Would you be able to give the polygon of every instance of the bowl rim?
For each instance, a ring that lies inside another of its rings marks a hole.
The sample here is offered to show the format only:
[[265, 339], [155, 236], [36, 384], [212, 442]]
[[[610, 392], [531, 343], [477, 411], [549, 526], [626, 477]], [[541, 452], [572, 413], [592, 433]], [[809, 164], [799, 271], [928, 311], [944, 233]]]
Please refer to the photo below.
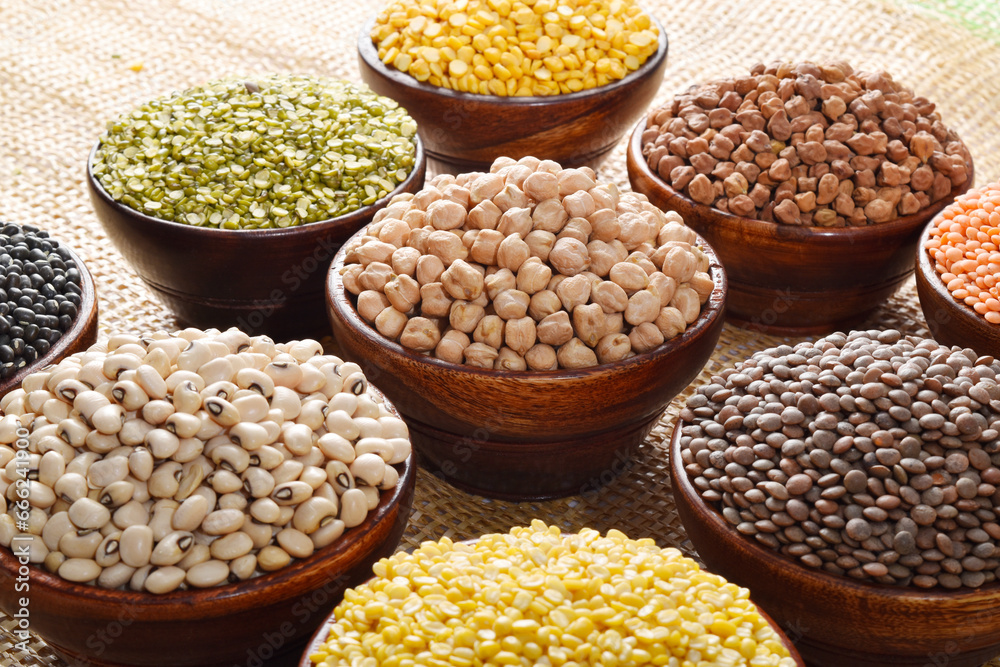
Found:
[[412, 137], [415, 148], [413, 165], [407, 177], [390, 192], [375, 202], [336, 217], [283, 228], [236, 230], [191, 225], [180, 222], [154, 217], [132, 208], [113, 198], [105, 189], [93, 172], [94, 158], [102, 143], [99, 138], [89, 152], [86, 167], [86, 180], [92, 194], [96, 196], [104, 203], [125, 216], [132, 217], [149, 226], [159, 226], [204, 238], [206, 242], [217, 241], [224, 236], [251, 240], [282, 238], [310, 232], [316, 234], [343, 225], [362, 223], [388, 204], [391, 199], [411, 187], [418, 178], [423, 180], [426, 170], [426, 156], [424, 146], [416, 131]]
[[[352, 330], [394, 356], [416, 364], [424, 364], [444, 372], [461, 373], [494, 381], [514, 381], [584, 380], [608, 373], [624, 373], [635, 367], [686, 349], [721, 317], [725, 317], [725, 303], [728, 290], [728, 279], [724, 268], [715, 251], [697, 232], [696, 243], [709, 257], [714, 286], [709, 298], [702, 306], [697, 320], [688, 326], [682, 334], [664, 342], [651, 350], [620, 361], [578, 369], [562, 369], [543, 371], [507, 371], [479, 368], [462, 364], [457, 364], [411, 351], [385, 337], [360, 317], [340, 278], [340, 273], [351, 239], [345, 242], [332, 261], [326, 280], [326, 301], [347, 323]], [[363, 235], [369, 225], [366, 225], [351, 238]]]
[[[309, 639], [299, 660], [298, 667], [312, 667], [314, 663], [310, 659], [310, 655], [324, 642], [334, 621], [336, 606], [324, 618]], [[757, 611], [766, 621], [775, 632], [795, 662], [796, 667], [806, 667], [803, 659], [792, 641], [785, 632], [773, 618], [751, 599]], [[489, 532], [478, 537], [453, 541], [456, 544], [474, 545], [481, 538]], [[377, 577], [373, 576], [359, 586], [374, 581]], [[699, 569], [705, 572], [710, 571], [698, 564]], [[579, 534], [562, 532], [562, 536]], [[682, 555], [689, 559], [692, 557], [682, 551]], [[414, 551], [417, 547], [413, 547], [404, 551]]]
[[973, 309], [963, 302], [955, 299], [944, 283], [940, 273], [936, 269], [925, 244], [929, 238], [932, 228], [936, 226], [943, 212], [940, 212], [929, 221], [921, 233], [918, 243], [917, 269], [930, 288], [936, 295], [938, 299], [954, 307], [953, 312], [971, 325], [986, 331], [991, 327], [997, 330], [995, 335], [1000, 336], [1000, 327], [989, 322]]
[[[296, 579], [317, 567], [321, 568], [344, 556], [364, 542], [369, 535], [397, 509], [416, 478], [416, 461], [412, 452], [402, 463], [394, 465], [399, 470], [399, 481], [390, 494], [381, 495], [378, 507], [369, 512], [362, 524], [345, 530], [344, 535], [353, 539], [340, 539], [335, 543], [317, 550], [306, 559], [295, 559], [288, 565], [280, 569], [244, 580], [206, 588], [194, 588], [161, 594], [155, 594], [144, 591], [113, 589], [69, 581], [45, 570], [38, 564], [29, 564], [32, 590], [41, 590], [63, 597], [68, 597], [85, 605], [119, 604], [152, 610], [173, 608], [190, 610], [186, 618], [200, 618], [195, 611], [198, 604], [238, 600], [248, 608], [256, 606], [261, 596], [273, 591], [285, 591], [279, 598], [301, 595], [302, 591], [291, 585]], [[0, 569], [16, 574], [20, 565], [11, 547], [0, 547]]]
[[[974, 166], [970, 156], [967, 179], [962, 185], [954, 186], [946, 197], [915, 213], [882, 223], [869, 224], [862, 226], [826, 227], [791, 225], [748, 218], [721, 211], [714, 207], [696, 202], [674, 189], [650, 168], [642, 153], [642, 133], [646, 128], [649, 110], [638, 122], [629, 138], [626, 151], [628, 165], [650, 180], [665, 192], [667, 199], [677, 199], [690, 208], [705, 210], [715, 217], [711, 224], [721, 225], [742, 231], [750, 236], [757, 236], [804, 242], [831, 239], [841, 240], [850, 237], [878, 236], [904, 232], [926, 223], [928, 217], [934, 217], [957, 196], [969, 190], [974, 182]], [[631, 183], [633, 177], [630, 172], [629, 177]]]
[[81, 276], [81, 301], [77, 314], [68, 330], [64, 332], [46, 354], [20, 369], [0, 385], [0, 397], [15, 390], [28, 375], [41, 371], [54, 363], [71, 348], [82, 340], [87, 333], [88, 328], [93, 328], [96, 338], [96, 328], [99, 312], [96, 284], [92, 274], [76, 251], [66, 243], [50, 236], [51, 239], [57, 241], [60, 246], [67, 249]]
[[484, 105], [502, 108], [515, 103], [528, 108], [550, 106], [557, 102], [572, 102], [601, 96], [626, 88], [654, 72], [666, 60], [669, 44], [663, 25], [652, 12], [644, 10], [658, 30], [658, 48], [637, 70], [630, 72], [623, 78], [595, 88], [575, 92], [541, 96], [529, 96], [515, 97], [457, 91], [419, 81], [407, 74], [386, 65], [378, 58], [377, 49], [369, 36], [378, 14], [371, 14], [363, 23], [358, 36], [358, 54], [367, 66], [396, 86], [440, 96], [455, 102], [474, 102]]
[[994, 581], [973, 589], [965, 587], [950, 589], [939, 586], [925, 589], [911, 586], [904, 587], [861, 580], [831, 574], [819, 569], [808, 568], [796, 560], [778, 552], [761, 546], [755, 541], [734, 531], [717, 510], [704, 501], [693, 485], [689, 475], [681, 463], [681, 447], [680, 443], [682, 418], [678, 416], [675, 420], [669, 446], [669, 466], [675, 495], [679, 492], [687, 503], [692, 506], [700, 517], [705, 516], [710, 531], [732, 541], [737, 541], [752, 554], [753, 558], [764, 563], [768, 569], [795, 572], [794, 576], [805, 578], [813, 588], [847, 589], [854, 597], [869, 596], [888, 597], [913, 603], [939, 601], [944, 598], [957, 604], [981, 599], [988, 594], [1000, 592], [1000, 581]]

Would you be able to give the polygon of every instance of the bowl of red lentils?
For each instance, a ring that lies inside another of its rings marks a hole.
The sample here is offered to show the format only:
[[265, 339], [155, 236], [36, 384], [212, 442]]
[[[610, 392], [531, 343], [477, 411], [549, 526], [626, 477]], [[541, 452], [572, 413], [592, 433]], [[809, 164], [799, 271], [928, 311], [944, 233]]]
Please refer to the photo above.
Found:
[[927, 225], [917, 249], [917, 267], [916, 278], [919, 300], [930, 331], [940, 342], [971, 347], [981, 354], [1000, 356], [1000, 255], [997, 251], [1000, 238], [998, 214], [994, 210], [1000, 200], [1000, 184], [990, 183], [958, 197], [955, 202], [944, 209]]
[[649, 112], [634, 130], [626, 158], [632, 189], [645, 194], [659, 207], [678, 211], [718, 251], [732, 282], [726, 316], [738, 326], [781, 334], [804, 335], [848, 329], [861, 322], [911, 275], [919, 233], [933, 216], [973, 184], [973, 159], [957, 134], [943, 123], [933, 103], [893, 80], [888, 73], [857, 71], [846, 62], [757, 64], [744, 73], [695, 86]]
[[496, 157], [530, 155], [555, 160], [567, 166], [597, 165], [645, 110], [657, 92], [666, 67], [667, 39], [662, 25], [632, 0], [617, 2], [568, 3], [561, 0], [541, 0], [535, 3], [470, 1], [462, 10], [421, 0], [395, 0], [363, 25], [358, 40], [359, 64], [362, 80], [378, 93], [395, 99], [407, 108], [417, 122], [428, 156], [454, 172], [488, 168]]
[[470, 664], [530, 665], [553, 664], [606, 665], [674, 664], [744, 666], [803, 667], [804, 663], [786, 634], [748, 598], [751, 593], [706, 570], [675, 548], [659, 548], [651, 538], [632, 540], [616, 529], [604, 535], [589, 527], [569, 535], [536, 519], [529, 527], [515, 527], [507, 534], [491, 534], [463, 543], [446, 538], [424, 542], [411, 553], [400, 552], [375, 564], [373, 579], [345, 593], [344, 599], [314, 636], [298, 667], [312, 667], [361, 661], [369, 665], [432, 664], [435, 659]]
[[337, 253], [328, 275], [327, 308], [334, 334], [345, 355], [363, 365], [404, 417], [423, 462], [452, 484], [483, 495], [521, 499], [582, 494], [623, 469], [673, 397], [695, 378], [714, 349], [722, 329], [726, 276], [711, 248], [675, 215], [658, 210], [640, 195], [619, 192], [613, 183], [600, 183], [590, 168], [562, 168], [556, 162], [528, 158], [498, 158], [491, 171], [438, 176], [413, 197], [399, 196]]

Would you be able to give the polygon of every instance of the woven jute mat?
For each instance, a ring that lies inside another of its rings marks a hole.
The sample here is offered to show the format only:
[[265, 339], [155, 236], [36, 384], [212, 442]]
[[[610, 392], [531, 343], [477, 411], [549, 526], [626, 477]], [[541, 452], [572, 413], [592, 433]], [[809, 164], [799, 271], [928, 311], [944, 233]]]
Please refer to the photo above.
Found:
[[[355, 40], [363, 20], [377, 9], [376, 3], [351, 0], [244, 0], [240, 2], [73, 0], [0, 0], [0, 219], [41, 225], [79, 252], [98, 281], [101, 334], [177, 328], [171, 313], [145, 288], [107, 239], [91, 210], [84, 183], [86, 157], [107, 120], [152, 97], [231, 74], [273, 72], [308, 73], [358, 80]], [[647, 0], [642, 4], [662, 21], [670, 41], [668, 68], [656, 104], [702, 80], [739, 73], [760, 60], [844, 58], [860, 69], [884, 69], [937, 104], [945, 122], [957, 130], [972, 150], [979, 185], [1000, 176], [1000, 121], [994, 101], [1000, 99], [1000, 79], [992, 74], [1000, 58], [1000, 14], [994, 1], [771, 0], [762, 3], [727, 0]], [[604, 532], [612, 528], [691, 551], [672, 502], [666, 460], [667, 442], [678, 407], [691, 388], [675, 400], [624, 472], [586, 495], [546, 502], [514, 503], [490, 500], [460, 492], [425, 471], [419, 471], [413, 512], [401, 549], [440, 537], [467, 538], [540, 519], [572, 531], [588, 525]], [[715, 353], [696, 383], [765, 347], [795, 341], [748, 332], [727, 325]], [[867, 325], [927, 335], [912, 280], [881, 308]], [[28, 653], [13, 648], [12, 619], [0, 614], [0, 665], [64, 665], [42, 641], [32, 640]], [[623, 144], [606, 161], [599, 176], [627, 189]]]

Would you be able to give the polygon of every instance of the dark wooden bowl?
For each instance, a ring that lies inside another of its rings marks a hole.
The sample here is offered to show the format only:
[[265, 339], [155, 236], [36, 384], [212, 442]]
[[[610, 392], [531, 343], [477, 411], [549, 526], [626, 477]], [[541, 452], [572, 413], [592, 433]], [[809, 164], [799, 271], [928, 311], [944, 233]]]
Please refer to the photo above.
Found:
[[902, 284], [914, 269], [914, 253], [921, 230], [934, 215], [971, 186], [974, 168], [969, 164], [969, 180], [945, 198], [918, 213], [888, 222], [864, 227], [830, 228], [792, 226], [735, 216], [695, 202], [673, 189], [651, 170], [642, 155], [641, 135], [646, 125], [645, 118], [638, 123], [628, 144], [627, 167], [632, 189], [648, 196], [653, 205], [674, 210], [715, 248], [730, 278], [730, 294], [727, 304], [727, 318], [738, 326], [783, 335], [809, 335], [849, 329], [861, 322]]
[[931, 333], [935, 339], [944, 344], [971, 348], [981, 355], [1000, 357], [1000, 326], [992, 324], [964, 303], [956, 300], [947, 289], [935, 267], [934, 263], [924, 246], [936, 221], [932, 221], [923, 229], [917, 248], [917, 267], [915, 275], [919, 302]]
[[227, 230], [191, 226], [148, 216], [112, 199], [93, 175], [92, 166], [98, 143], [91, 152], [87, 167], [87, 184], [95, 213], [116, 247], [153, 292], [175, 313], [180, 322], [203, 328], [214, 327], [222, 329], [234, 326], [251, 333], [267, 333], [280, 340], [309, 336], [318, 337], [328, 333], [323, 306], [324, 277], [330, 261], [343, 242], [364, 225], [396, 194], [417, 191], [423, 186], [426, 164], [421, 142], [417, 138], [415, 166], [407, 179], [387, 196], [373, 204], [336, 218], [283, 229], [257, 230]]
[[680, 461], [680, 428], [675, 426], [670, 449], [670, 472], [675, 505], [689, 539], [709, 569], [750, 590], [752, 598], [762, 606], [792, 638], [801, 653], [811, 667], [883, 667], [887, 665], [978, 667], [1000, 654], [1000, 584], [993, 583], [974, 590], [918, 589], [867, 583], [811, 569], [736, 532], [714, 507], [709, 507], [697, 493]]
[[50, 349], [47, 353], [0, 383], [0, 397], [17, 388], [26, 376], [75, 353], [86, 349], [96, 341], [98, 329], [98, 304], [95, 283], [93, 277], [78, 254], [65, 243], [59, 242], [68, 250], [80, 273], [81, 279], [81, 303], [78, 309], [78, 314], [70, 327]]
[[[332, 612], [319, 627], [309, 641], [297, 667], [314, 667], [309, 656], [318, 650], [328, 639], [330, 629], [336, 620]], [[758, 611], [775, 631], [783, 644], [789, 651], [797, 667], [806, 667], [793, 643], [784, 632], [767, 613], [758, 608]], [[467, 543], [476, 543], [476, 539], [463, 541]]]
[[334, 259], [327, 282], [327, 308], [336, 339], [346, 358], [356, 361], [393, 402], [410, 428], [411, 439], [425, 462], [452, 485], [487, 496], [516, 499], [542, 499], [583, 493], [603, 486], [602, 477], [628, 468], [628, 454], [640, 444], [672, 398], [694, 379], [713, 352], [722, 329], [727, 278], [712, 249], [699, 238], [700, 245], [712, 260], [711, 273], [716, 285], [699, 318], [684, 333], [649, 352], [619, 362], [578, 370], [536, 371], [499, 371], [478, 369], [414, 353], [383, 337], [357, 314], [354, 302], [341, 281], [340, 270], [344, 264], [343, 250]]
[[590, 90], [552, 96], [504, 97], [459, 92], [417, 81], [411, 76], [382, 63], [369, 35], [375, 20], [373, 16], [362, 27], [358, 40], [358, 56], [361, 78], [374, 92], [397, 100], [416, 121], [429, 157], [442, 163], [442, 167], [453, 172], [486, 171], [497, 157], [506, 156], [516, 159], [530, 155], [559, 162], [565, 167], [587, 165], [596, 168], [656, 96], [665, 71], [668, 46], [664, 27], [653, 17], [659, 32], [659, 48], [640, 68], [618, 81]]
[[13, 617], [20, 608], [19, 597], [28, 598], [29, 627], [69, 663], [109, 667], [261, 666], [275, 656], [299, 656], [304, 644], [342, 596], [344, 590], [370, 578], [372, 564], [395, 551], [407, 524], [414, 491], [416, 467], [412, 456], [397, 467], [401, 477], [392, 495], [384, 494], [378, 506], [360, 526], [350, 529], [342, 540], [280, 570], [242, 582], [213, 588], [157, 595], [71, 583], [34, 566], [28, 567], [28, 590], [14, 592], [19, 563], [9, 550], [0, 548], [0, 609]]

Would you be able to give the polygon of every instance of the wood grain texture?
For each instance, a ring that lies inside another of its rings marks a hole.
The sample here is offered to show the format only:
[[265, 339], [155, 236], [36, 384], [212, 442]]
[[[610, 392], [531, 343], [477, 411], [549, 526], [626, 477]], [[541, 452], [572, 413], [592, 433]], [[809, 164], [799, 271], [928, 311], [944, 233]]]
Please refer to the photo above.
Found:
[[408, 178], [387, 196], [373, 204], [337, 218], [284, 229], [258, 230], [227, 230], [192, 226], [147, 216], [112, 199], [92, 174], [95, 146], [88, 161], [87, 182], [91, 201], [97, 216], [113, 243], [153, 292], [175, 313], [182, 324], [224, 329], [234, 325], [250, 333], [267, 333], [282, 341], [291, 337], [320, 336], [328, 333], [323, 304], [324, 278], [331, 259], [346, 239], [367, 223], [395, 194], [416, 192], [423, 186], [426, 164], [421, 140], [416, 140], [416, 163]]
[[711, 273], [716, 285], [698, 320], [681, 335], [650, 352], [620, 362], [577, 370], [511, 372], [477, 369], [414, 353], [387, 339], [361, 319], [339, 276], [345, 258], [342, 252], [335, 257], [328, 278], [327, 306], [335, 337], [346, 358], [356, 361], [397, 407], [409, 427], [413, 443], [421, 455], [421, 460], [453, 485], [487, 496], [515, 499], [560, 497], [598, 489], [605, 471], [617, 474], [627, 467], [629, 453], [642, 441], [672, 398], [695, 378], [713, 351], [722, 329], [726, 287], [726, 275], [710, 247], [699, 240], [712, 261]]
[[[335, 621], [333, 613], [323, 622], [309, 641], [297, 667], [315, 667], [309, 656], [320, 648], [328, 640], [330, 628]], [[761, 609], [759, 612], [779, 636], [782, 642], [788, 649], [797, 667], [806, 667], [796, 649], [785, 633], [771, 617]], [[479, 539], [462, 540], [461, 543], [474, 545]]]
[[670, 471], [675, 504], [686, 532], [707, 568], [750, 590], [752, 598], [787, 631], [810, 667], [883, 667], [889, 665], [955, 667], [978, 667], [1000, 653], [1000, 584], [994, 583], [972, 590], [961, 590], [902, 588], [862, 582], [810, 569], [737, 533], [714, 508], [710, 508], [700, 497], [680, 463], [680, 429], [675, 426], [670, 449]]
[[60, 243], [68, 250], [80, 273], [81, 279], [81, 303], [78, 309], [78, 314], [71, 326], [50, 349], [47, 353], [0, 384], [0, 397], [17, 388], [26, 376], [51, 364], [57, 363], [66, 357], [86, 349], [96, 342], [98, 329], [98, 302], [95, 283], [92, 275], [80, 257], [68, 245]]
[[934, 263], [924, 246], [936, 221], [932, 220], [925, 228], [920, 238], [916, 252], [916, 284], [920, 305], [933, 338], [946, 345], [957, 345], [963, 348], [971, 348], [981, 355], [987, 355], [1000, 358], [1000, 327], [990, 323], [964, 303], [956, 300], [948, 290], [935, 268]]
[[518, 159], [528, 155], [557, 161], [565, 167], [588, 165], [596, 168], [652, 101], [658, 91], [666, 66], [668, 45], [664, 27], [653, 17], [660, 34], [658, 50], [639, 69], [620, 80], [595, 89], [552, 96], [520, 97], [502, 97], [459, 92], [421, 82], [381, 62], [369, 35], [374, 22], [373, 16], [363, 25], [358, 38], [358, 62], [362, 80], [377, 93], [397, 100], [415, 120], [429, 156], [454, 171], [487, 171], [496, 157], [506, 156]]
[[42, 638], [69, 663], [103, 667], [230, 667], [234, 664], [261, 664], [253, 661], [283, 653], [298, 657], [307, 639], [340, 599], [344, 590], [370, 578], [373, 563], [394, 553], [408, 522], [417, 469], [412, 456], [397, 467], [401, 478], [392, 493], [384, 493], [379, 505], [360, 526], [349, 529], [340, 541], [280, 570], [242, 582], [202, 590], [182, 591], [161, 595], [106, 589], [68, 582], [37, 567], [30, 565], [30, 594], [14, 592], [19, 563], [9, 550], [0, 548], [0, 609], [12, 615], [20, 608], [18, 597], [29, 594], [31, 630]]
[[642, 155], [641, 135], [646, 125], [645, 118], [638, 123], [630, 139], [627, 151], [627, 166], [631, 188], [648, 196], [654, 205], [680, 213], [686, 224], [703, 236], [715, 248], [730, 278], [730, 294], [727, 303], [727, 318], [738, 326], [783, 335], [810, 335], [850, 329], [888, 298], [914, 271], [914, 253], [921, 230], [934, 215], [971, 186], [975, 174], [969, 163], [969, 180], [946, 197], [919, 213], [888, 222], [864, 227], [830, 228], [794, 226], [743, 218], [695, 202], [670, 187], [650, 169]]

